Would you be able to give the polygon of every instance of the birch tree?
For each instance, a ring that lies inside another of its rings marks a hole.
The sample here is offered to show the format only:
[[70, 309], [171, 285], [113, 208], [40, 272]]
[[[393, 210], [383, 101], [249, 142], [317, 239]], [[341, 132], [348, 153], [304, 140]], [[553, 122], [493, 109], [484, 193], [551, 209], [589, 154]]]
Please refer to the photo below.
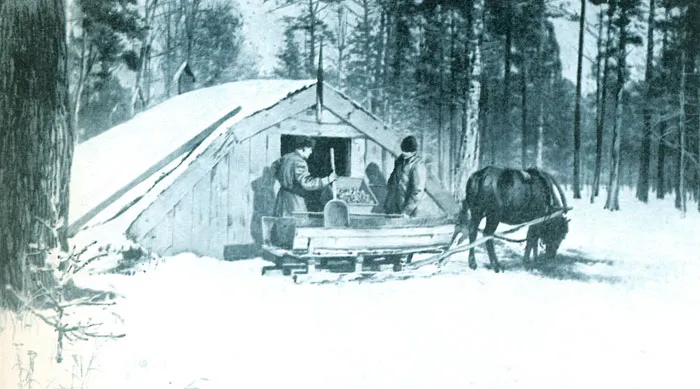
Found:
[[463, 110], [463, 132], [461, 138], [459, 150], [459, 164], [458, 173], [460, 177], [458, 187], [459, 198], [463, 198], [467, 180], [478, 168], [479, 155], [480, 151], [479, 128], [479, 104], [481, 92], [481, 74], [482, 70], [481, 55], [481, 48], [483, 28], [484, 0], [474, 0], [471, 5], [471, 9], [466, 9], [467, 19], [471, 21], [467, 46], [468, 70], [469, 78], [465, 90]]
[[620, 165], [620, 141], [622, 118], [623, 105], [622, 98], [626, 77], [626, 60], [627, 32], [626, 30], [629, 23], [625, 10], [620, 7], [619, 38], [617, 53], [617, 76], [615, 94], [615, 120], [612, 131], [611, 150], [611, 164], [608, 185], [607, 199], [604, 208], [613, 211], [619, 210], [619, 189], [620, 181], [619, 177]]

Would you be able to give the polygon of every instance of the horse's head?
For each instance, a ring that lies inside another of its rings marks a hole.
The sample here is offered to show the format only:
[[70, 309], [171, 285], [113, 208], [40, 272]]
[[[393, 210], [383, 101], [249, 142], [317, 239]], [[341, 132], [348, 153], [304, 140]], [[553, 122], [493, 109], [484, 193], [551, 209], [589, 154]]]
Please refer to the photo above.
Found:
[[560, 216], [544, 222], [542, 228], [541, 238], [546, 250], [546, 255], [548, 259], [554, 259], [554, 258], [561, 243], [568, 233], [568, 226], [569, 220], [563, 216]]

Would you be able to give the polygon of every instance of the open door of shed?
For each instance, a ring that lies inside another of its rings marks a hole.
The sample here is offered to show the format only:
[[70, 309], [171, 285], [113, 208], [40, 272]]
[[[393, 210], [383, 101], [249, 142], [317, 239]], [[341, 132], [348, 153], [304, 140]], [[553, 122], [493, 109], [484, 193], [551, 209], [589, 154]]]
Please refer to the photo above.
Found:
[[[327, 137], [314, 137], [315, 145], [312, 153], [307, 160], [311, 176], [316, 177], [325, 177], [329, 175], [331, 171], [330, 158], [330, 149], [334, 148], [336, 171], [337, 176], [349, 176], [351, 163], [350, 158], [351, 142], [351, 138]], [[322, 191], [314, 191], [309, 193], [305, 196], [308, 212], [323, 212], [325, 203], [321, 199]], [[295, 139], [299, 136], [291, 135], [281, 135], [281, 156], [294, 150]]]

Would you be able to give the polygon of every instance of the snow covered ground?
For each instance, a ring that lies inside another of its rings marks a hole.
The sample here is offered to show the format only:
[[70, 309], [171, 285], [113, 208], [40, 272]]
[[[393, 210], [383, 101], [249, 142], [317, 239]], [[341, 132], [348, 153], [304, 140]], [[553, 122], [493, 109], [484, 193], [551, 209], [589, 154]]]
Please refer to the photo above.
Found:
[[[51, 363], [54, 334], [41, 330], [41, 322], [25, 328], [4, 320], [2, 365], [12, 364], [18, 354], [36, 351], [35, 379], [45, 387], [124, 388], [553, 388], [698, 388], [700, 381], [695, 369], [700, 342], [700, 214], [694, 211], [682, 219], [670, 199], [645, 205], [635, 202], [632, 191], [622, 191], [622, 212], [603, 211], [601, 199], [592, 206], [585, 200], [572, 201], [570, 233], [563, 243], [557, 263], [530, 272], [521, 268], [522, 245], [499, 245], [498, 251], [508, 270], [498, 275], [482, 267], [488, 262], [484, 252], [477, 251], [478, 270], [466, 269], [466, 256], [455, 257], [447, 274], [430, 278], [367, 284], [296, 285], [284, 277], [260, 277], [261, 259], [229, 262], [183, 254], [150, 262], [133, 276], [102, 273], [86, 274], [78, 280], [81, 286], [116, 292], [118, 304], [109, 309], [119, 315], [114, 329], [128, 334], [124, 339], [81, 343], [66, 349], [67, 361], [60, 365]], [[5, 366], [3, 377], [15, 377], [18, 370]], [[13, 347], [7, 340], [16, 331]], [[106, 313], [96, 308], [90, 314]]]

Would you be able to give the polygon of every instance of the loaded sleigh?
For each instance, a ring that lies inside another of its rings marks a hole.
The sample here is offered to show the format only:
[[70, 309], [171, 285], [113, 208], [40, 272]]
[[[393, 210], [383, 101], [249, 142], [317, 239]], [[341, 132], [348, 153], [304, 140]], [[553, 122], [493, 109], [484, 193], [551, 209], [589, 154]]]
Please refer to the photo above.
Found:
[[[547, 259], [553, 259], [568, 230], [568, 219], [564, 216], [569, 209], [563, 190], [550, 174], [536, 169], [521, 170], [505, 169], [489, 166], [474, 173], [468, 180], [465, 200], [457, 217], [403, 218], [396, 215], [379, 214], [366, 212], [363, 204], [357, 206], [345, 205], [338, 213], [329, 201], [323, 212], [305, 214], [290, 218], [263, 218], [264, 243], [263, 248], [266, 258], [276, 264], [263, 269], [263, 274], [276, 270], [297, 280], [314, 280], [307, 275], [319, 270], [323, 270], [353, 273], [364, 278], [386, 271], [409, 273], [430, 265], [437, 265], [435, 272], [454, 254], [470, 250], [469, 267], [476, 269], [474, 247], [486, 244], [491, 268], [498, 273], [502, 268], [496, 257], [492, 240], [497, 239], [527, 243], [524, 258], [526, 265], [530, 265], [530, 252], [537, 259], [538, 245], [544, 245]], [[506, 235], [528, 227], [527, 239], [520, 241], [510, 238]], [[485, 217], [486, 223], [482, 238], [476, 240], [479, 225]], [[499, 234], [495, 232], [500, 222], [514, 227]], [[414, 254], [436, 253], [430, 257], [413, 261]]]

